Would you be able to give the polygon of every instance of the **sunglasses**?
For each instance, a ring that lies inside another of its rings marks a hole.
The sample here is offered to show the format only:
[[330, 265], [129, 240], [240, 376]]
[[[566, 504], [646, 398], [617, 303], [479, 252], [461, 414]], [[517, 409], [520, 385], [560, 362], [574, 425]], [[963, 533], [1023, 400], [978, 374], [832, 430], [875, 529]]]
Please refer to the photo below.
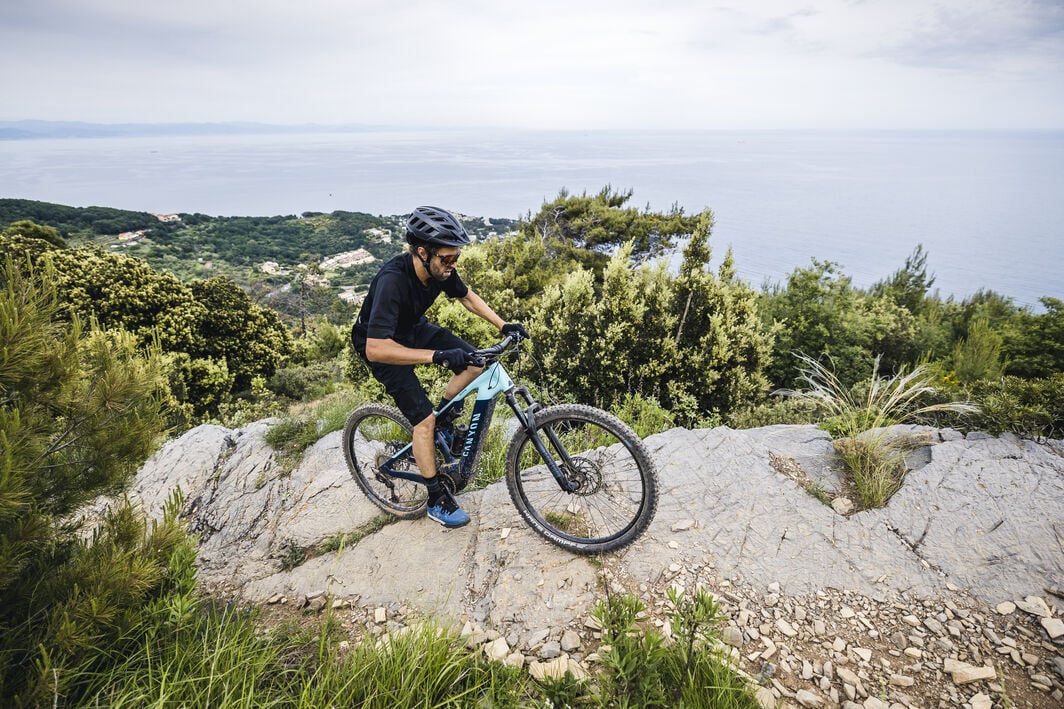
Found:
[[460, 252], [452, 255], [443, 256], [437, 253], [435, 254], [439, 259], [441, 263], [445, 266], [453, 266], [458, 260], [460, 256]]

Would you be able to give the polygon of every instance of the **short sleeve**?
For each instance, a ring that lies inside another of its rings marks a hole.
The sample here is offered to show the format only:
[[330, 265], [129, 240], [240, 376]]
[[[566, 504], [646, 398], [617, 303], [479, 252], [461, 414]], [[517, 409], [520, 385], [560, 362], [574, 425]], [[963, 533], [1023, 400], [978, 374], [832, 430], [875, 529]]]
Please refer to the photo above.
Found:
[[468, 293], [468, 288], [458, 274], [457, 268], [455, 269], [447, 280], [443, 284], [443, 291], [450, 297], [460, 299], [465, 297]]
[[390, 274], [383, 274], [378, 281], [371, 310], [367, 324], [367, 337], [374, 339], [394, 339], [399, 322], [399, 315], [401, 311], [401, 278], [399, 274]]

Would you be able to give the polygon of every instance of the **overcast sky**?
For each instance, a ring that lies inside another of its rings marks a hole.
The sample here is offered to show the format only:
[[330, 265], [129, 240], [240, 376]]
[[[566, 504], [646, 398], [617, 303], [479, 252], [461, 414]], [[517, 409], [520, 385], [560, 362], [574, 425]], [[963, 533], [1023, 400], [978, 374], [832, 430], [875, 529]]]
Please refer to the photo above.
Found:
[[0, 0], [0, 120], [39, 119], [102, 122], [173, 122], [356, 123], [425, 126], [555, 128], [861, 128], [1064, 129], [1064, 0], [460, 0], [411, 2], [406, 0]]

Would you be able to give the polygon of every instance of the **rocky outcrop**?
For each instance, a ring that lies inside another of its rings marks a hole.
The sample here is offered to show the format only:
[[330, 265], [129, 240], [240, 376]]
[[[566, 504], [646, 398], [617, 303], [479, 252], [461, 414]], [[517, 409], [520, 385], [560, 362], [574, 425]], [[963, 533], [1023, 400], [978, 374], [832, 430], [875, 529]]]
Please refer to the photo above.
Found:
[[[811, 706], [880, 701], [882, 687], [909, 699], [932, 687], [947, 705], [978, 704], [975, 693], [993, 694], [1000, 675], [981, 677], [1004, 658], [1029, 679], [1033, 700], [1064, 698], [1058, 590], [1064, 579], [1064, 444], [923, 429], [924, 444], [910, 457], [911, 470], [901, 491], [882, 509], [846, 514], [840, 474], [828, 435], [812, 426], [780, 426], [751, 430], [672, 430], [646, 439], [660, 472], [661, 496], [657, 516], [643, 538], [621, 552], [592, 560], [552, 547], [523, 525], [502, 482], [460, 498], [475, 522], [459, 530], [445, 530], [427, 519], [386, 524], [348, 476], [337, 431], [322, 438], [292, 471], [281, 468], [262, 438], [268, 421], [237, 430], [202, 425], [161, 449], [139, 472], [131, 495], [156, 515], [174, 486], [182, 488], [189, 525], [199, 536], [199, 576], [209, 588], [256, 602], [331, 603], [363, 613], [366, 628], [427, 611], [469, 625], [469, 633], [483, 632], [488, 654], [557, 662], [541, 650], [561, 644], [566, 629], [593, 641], [594, 629], [585, 625], [604, 577], [662, 607], [665, 589], [673, 585], [708, 588], [716, 594], [731, 618], [724, 638], [737, 658], [776, 700]], [[1021, 607], [1029, 596], [1041, 600], [1049, 615], [1038, 617]], [[1019, 607], [1002, 615], [1006, 603]]]

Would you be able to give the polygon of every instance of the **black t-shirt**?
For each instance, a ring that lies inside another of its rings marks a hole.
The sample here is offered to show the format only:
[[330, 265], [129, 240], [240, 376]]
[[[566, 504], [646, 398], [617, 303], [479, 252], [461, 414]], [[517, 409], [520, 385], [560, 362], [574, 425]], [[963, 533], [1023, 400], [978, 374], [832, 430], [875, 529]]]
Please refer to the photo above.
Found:
[[352, 332], [352, 339], [357, 351], [364, 354], [367, 338], [391, 339], [407, 347], [413, 347], [415, 326], [426, 321], [424, 314], [442, 292], [453, 298], [464, 298], [468, 292], [468, 288], [460, 278], [456, 269], [446, 281], [441, 282], [431, 277], [427, 285], [422, 284], [416, 273], [412, 255], [405, 252], [388, 261], [375, 276], [364, 301]]

